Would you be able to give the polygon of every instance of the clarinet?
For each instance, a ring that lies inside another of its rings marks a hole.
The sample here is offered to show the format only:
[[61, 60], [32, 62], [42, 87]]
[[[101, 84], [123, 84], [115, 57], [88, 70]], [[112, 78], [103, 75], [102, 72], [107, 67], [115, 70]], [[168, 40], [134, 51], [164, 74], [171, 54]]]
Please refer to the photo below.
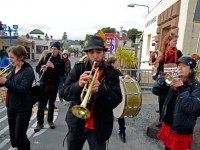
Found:
[[[46, 64], [45, 67], [39, 79], [36, 84], [38, 86], [40, 86], [41, 83], [40, 82], [44, 74], [47, 70], [48, 66]], [[51, 55], [47, 62], [50, 61], [53, 55], [53, 53], [51, 53]]]

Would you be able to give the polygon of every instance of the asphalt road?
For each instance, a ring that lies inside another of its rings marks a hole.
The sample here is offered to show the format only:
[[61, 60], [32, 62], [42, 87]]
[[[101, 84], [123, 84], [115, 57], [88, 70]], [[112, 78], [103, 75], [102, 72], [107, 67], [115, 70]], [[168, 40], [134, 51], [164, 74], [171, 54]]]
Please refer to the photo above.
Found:
[[[28, 130], [27, 134], [31, 143], [31, 150], [66, 150], [66, 141], [63, 148], [63, 141], [67, 133], [68, 129], [65, 120], [65, 116], [69, 106], [62, 106], [58, 99], [55, 104], [58, 108], [54, 114], [54, 121], [56, 128], [51, 130], [46, 123], [46, 116], [45, 119], [44, 128], [40, 131], [35, 134], [34, 129], [37, 123], [36, 115], [36, 111], [33, 111]], [[130, 124], [128, 118], [126, 121], [126, 131], [127, 143], [122, 143], [118, 136], [118, 124], [116, 120], [114, 122], [114, 126], [112, 134], [108, 144], [108, 149], [111, 150], [162, 150], [158, 143], [158, 140], [151, 139], [145, 135], [145, 131], [138, 129], [139, 125], [135, 126]], [[0, 103], [0, 150], [12, 150], [10, 143], [8, 126], [6, 108], [4, 103]], [[157, 105], [157, 97], [153, 96], [152, 94], [148, 94], [143, 96], [143, 105], [148, 106], [153, 105], [156, 109]], [[150, 108], [148, 111], [148, 114], [152, 113], [154, 115], [150, 118], [144, 118], [148, 115], [137, 115], [142, 117], [139, 119], [144, 121], [144, 125], [146, 125], [146, 119], [150, 122], [152, 121], [152, 118], [156, 118], [155, 109]], [[81, 58], [70, 58], [73, 67], [74, 63]], [[34, 68], [37, 65], [38, 61], [33, 61], [29, 63], [31, 63]], [[83, 150], [89, 150], [88, 146], [87, 141], [84, 146]], [[37, 110], [37, 105], [36, 108]]]

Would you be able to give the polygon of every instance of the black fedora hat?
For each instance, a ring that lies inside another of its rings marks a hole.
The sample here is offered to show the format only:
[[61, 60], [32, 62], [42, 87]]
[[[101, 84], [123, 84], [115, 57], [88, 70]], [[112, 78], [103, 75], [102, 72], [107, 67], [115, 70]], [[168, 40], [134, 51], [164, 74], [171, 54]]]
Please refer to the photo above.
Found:
[[104, 42], [102, 38], [98, 36], [91, 36], [88, 41], [88, 43], [85, 49], [84, 50], [85, 52], [89, 50], [96, 49], [104, 49], [102, 50], [107, 51], [107, 49], [104, 45]]

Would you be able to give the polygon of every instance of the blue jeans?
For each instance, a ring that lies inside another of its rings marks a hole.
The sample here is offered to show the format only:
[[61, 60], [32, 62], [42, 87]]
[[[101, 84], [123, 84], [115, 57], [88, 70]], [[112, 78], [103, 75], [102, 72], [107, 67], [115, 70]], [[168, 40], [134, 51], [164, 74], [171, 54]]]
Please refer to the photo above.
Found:
[[63, 102], [62, 93], [63, 84], [64, 84], [67, 77], [65, 74], [64, 76], [60, 77], [60, 83], [59, 81], [58, 91], [59, 97], [61, 104]]

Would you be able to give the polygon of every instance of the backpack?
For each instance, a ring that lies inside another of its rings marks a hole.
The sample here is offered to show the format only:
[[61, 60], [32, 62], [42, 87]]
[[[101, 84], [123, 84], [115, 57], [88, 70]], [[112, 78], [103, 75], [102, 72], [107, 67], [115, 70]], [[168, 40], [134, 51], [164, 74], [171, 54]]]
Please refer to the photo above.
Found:
[[32, 99], [32, 101], [33, 105], [38, 102], [42, 100], [44, 96], [45, 84], [37, 82], [35, 82], [31, 89]]

